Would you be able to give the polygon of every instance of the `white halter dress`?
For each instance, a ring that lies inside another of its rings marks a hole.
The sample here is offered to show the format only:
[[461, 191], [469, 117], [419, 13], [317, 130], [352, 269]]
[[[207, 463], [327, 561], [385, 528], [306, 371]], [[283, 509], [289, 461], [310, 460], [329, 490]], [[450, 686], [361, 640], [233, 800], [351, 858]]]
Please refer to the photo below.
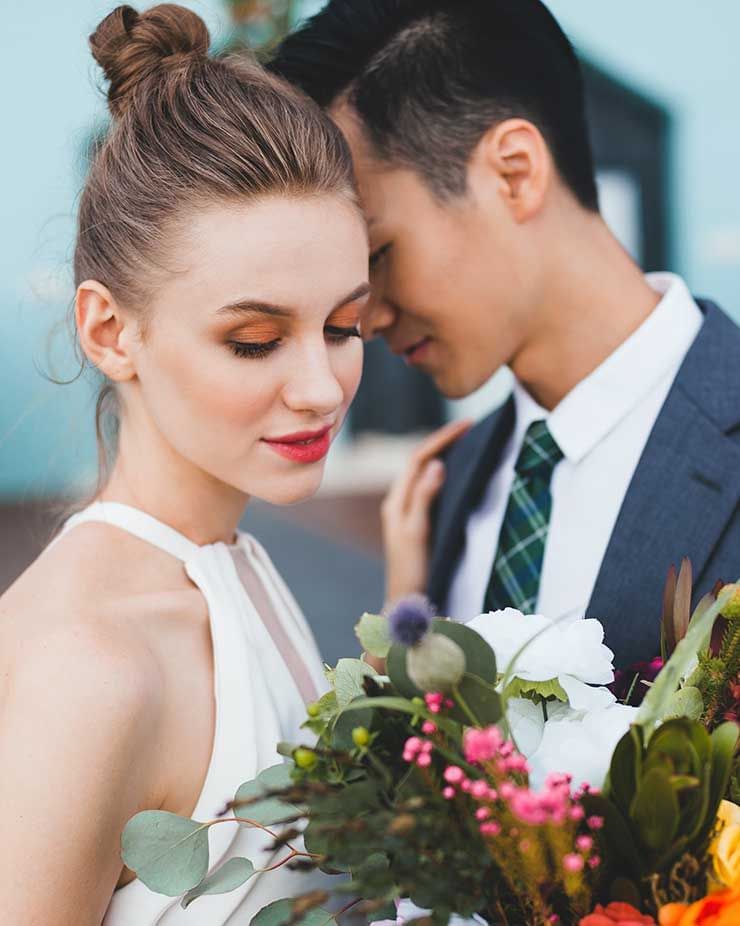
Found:
[[[298, 690], [309, 682], [314, 696], [326, 689], [321, 660], [313, 637], [299, 607], [261, 545], [251, 535], [239, 533], [234, 547], [219, 543], [200, 546], [142, 511], [118, 503], [98, 502], [68, 520], [63, 534], [84, 522], [105, 522], [124, 530], [181, 560], [188, 576], [201, 591], [208, 606], [214, 657], [215, 732], [209, 769], [192, 818], [201, 821], [216, 819], [242, 783], [252, 779], [262, 770], [283, 761], [275, 749], [279, 741], [306, 742], [309, 736], [299, 728], [305, 717], [305, 702]], [[256, 875], [232, 893], [201, 897], [184, 910], [177, 899], [152, 892], [136, 879], [115, 892], [101, 926], [228, 926], [248, 926], [252, 917], [269, 902], [311, 889], [316, 875], [299, 874], [284, 868]], [[284, 848], [272, 857], [265, 849], [272, 839], [259, 830], [226, 821], [209, 828], [211, 872], [233, 856], [248, 857], [257, 868], [266, 868], [286, 853]], [[267, 603], [270, 614], [259, 613], [253, 599]]]

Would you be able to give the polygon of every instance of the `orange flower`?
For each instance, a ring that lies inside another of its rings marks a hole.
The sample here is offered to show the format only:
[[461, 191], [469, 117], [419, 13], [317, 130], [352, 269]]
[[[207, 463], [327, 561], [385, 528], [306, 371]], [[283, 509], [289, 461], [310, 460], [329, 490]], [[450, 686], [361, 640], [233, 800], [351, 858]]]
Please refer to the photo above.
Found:
[[621, 902], [612, 902], [605, 908], [598, 904], [593, 912], [580, 920], [579, 926], [614, 926], [614, 924], [621, 924], [621, 926], [655, 926], [655, 920], [650, 916], [642, 914], [630, 904]]
[[740, 888], [712, 894], [689, 906], [685, 904], [669, 904], [661, 908], [659, 915], [659, 926], [737, 926], [740, 922]]

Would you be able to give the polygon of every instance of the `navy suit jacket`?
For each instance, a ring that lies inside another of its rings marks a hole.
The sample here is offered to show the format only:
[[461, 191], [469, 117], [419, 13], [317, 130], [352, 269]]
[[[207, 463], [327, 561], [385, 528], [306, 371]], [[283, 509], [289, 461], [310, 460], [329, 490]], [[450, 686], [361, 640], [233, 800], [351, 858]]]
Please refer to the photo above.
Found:
[[[615, 666], [624, 667], [659, 654], [659, 624], [664, 583], [669, 567], [688, 555], [694, 570], [696, 600], [712, 588], [716, 581], [735, 582], [740, 575], [740, 329], [712, 302], [697, 300], [706, 318], [685, 358], [653, 428], [624, 499], [595, 584], [586, 616], [599, 618], [605, 627], [605, 643], [615, 652]], [[437, 607], [443, 610], [457, 563], [464, 551], [467, 516], [477, 507], [514, 426], [514, 403], [511, 399], [481, 422], [446, 454], [447, 479], [436, 505], [428, 593]], [[492, 552], [499, 538], [491, 537]]]

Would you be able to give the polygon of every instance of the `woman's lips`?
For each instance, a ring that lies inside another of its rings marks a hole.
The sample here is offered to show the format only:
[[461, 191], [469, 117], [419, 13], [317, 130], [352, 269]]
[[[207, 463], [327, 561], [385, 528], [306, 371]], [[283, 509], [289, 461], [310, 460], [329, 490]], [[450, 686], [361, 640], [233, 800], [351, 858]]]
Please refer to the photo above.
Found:
[[292, 461], [305, 464], [317, 462], [325, 457], [330, 449], [331, 441], [331, 428], [327, 427], [317, 432], [303, 432], [274, 439], [263, 439], [268, 446], [281, 456]]

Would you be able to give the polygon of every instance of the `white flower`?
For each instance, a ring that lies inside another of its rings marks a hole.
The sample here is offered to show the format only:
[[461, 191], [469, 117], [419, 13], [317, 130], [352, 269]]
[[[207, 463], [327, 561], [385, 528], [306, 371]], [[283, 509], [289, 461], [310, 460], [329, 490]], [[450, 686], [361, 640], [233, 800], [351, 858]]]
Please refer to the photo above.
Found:
[[638, 709], [615, 703], [599, 710], [577, 711], [565, 705], [548, 705], [549, 714], [538, 748], [528, 757], [531, 770], [530, 781], [533, 787], [541, 788], [548, 773], [555, 772], [571, 773], [575, 787], [586, 781], [594, 788], [601, 789], [608, 771], [614, 749], [635, 718]]
[[[478, 615], [467, 624], [483, 637], [495, 651], [498, 673], [505, 674], [515, 656], [514, 676], [529, 681], [545, 681], [556, 678], [567, 694], [572, 706], [580, 710], [590, 710], [604, 707], [615, 700], [606, 689], [591, 689], [588, 685], [604, 685], [613, 682], [613, 653], [603, 643], [604, 629], [598, 620], [578, 617], [554, 621], [540, 615], [525, 615], [511, 607], [504, 610]], [[528, 644], [518, 658], [517, 653]]]

